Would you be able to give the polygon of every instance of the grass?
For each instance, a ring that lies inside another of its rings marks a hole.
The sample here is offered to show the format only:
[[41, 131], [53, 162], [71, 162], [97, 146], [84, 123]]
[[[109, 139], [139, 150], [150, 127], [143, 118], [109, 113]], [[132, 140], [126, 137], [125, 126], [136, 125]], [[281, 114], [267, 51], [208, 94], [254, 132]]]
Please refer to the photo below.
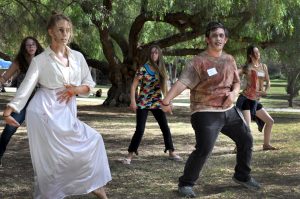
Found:
[[[269, 92], [267, 96], [262, 98], [261, 99], [261, 103], [265, 106], [263, 107], [272, 108], [289, 108], [288, 105], [288, 96], [286, 93], [286, 81], [281, 79], [275, 79], [271, 81], [271, 87]], [[185, 96], [179, 96], [181, 97], [177, 97], [174, 101], [174, 103], [189, 103], [189, 99]], [[294, 100], [293, 107], [299, 109], [300, 107], [300, 96], [297, 96]]]
[[[145, 134], [139, 149], [140, 155], [133, 160], [131, 165], [123, 165], [116, 160], [126, 155], [128, 145], [135, 129], [135, 115], [126, 108], [109, 108], [100, 106], [100, 99], [91, 101], [78, 101], [78, 115], [80, 119], [99, 131], [104, 139], [108, 156], [113, 179], [106, 187], [109, 198], [114, 199], [178, 199], [177, 190], [178, 177], [182, 174], [185, 162], [174, 162], [167, 159], [167, 154], [163, 153], [164, 148], [162, 136], [156, 121], [150, 113], [147, 123]], [[232, 182], [231, 177], [234, 171], [235, 161], [236, 156], [230, 152], [234, 149], [234, 143], [224, 135], [220, 134], [212, 154], [206, 163], [194, 188], [200, 198], [241, 198], [245, 199], [260, 198], [300, 198], [300, 134], [299, 130], [300, 120], [300, 113], [288, 112], [270, 112], [275, 121], [272, 136], [272, 144], [281, 149], [277, 151], [262, 151], [263, 136], [256, 128], [255, 123], [251, 124], [254, 140], [254, 149], [252, 163], [252, 174], [264, 187], [262, 191], [256, 192], [247, 190]], [[22, 126], [12, 138], [4, 158], [4, 167], [0, 169], [0, 198], [10, 198], [23, 199], [32, 198], [33, 188], [33, 174], [26, 132], [26, 128]], [[194, 148], [195, 142], [193, 130], [190, 124], [190, 116], [188, 107], [175, 107], [174, 114], [168, 117], [170, 127], [172, 132], [174, 144], [178, 153], [186, 160]], [[92, 194], [69, 197], [67, 199], [84, 199], [95, 198]], [[0, 94], [0, 100], [4, 103], [12, 97]], [[275, 104], [274, 106], [271, 100], [267, 107], [284, 108]], [[280, 90], [274, 89], [270, 95], [276, 94]], [[181, 100], [186, 100], [186, 96], [181, 96]], [[280, 104], [284, 104], [284, 99], [281, 100]], [[5, 105], [1, 104], [2, 111]]]
[[[288, 108], [288, 103], [287, 98], [288, 100], [288, 96], [286, 93], [286, 80], [276, 79], [271, 81], [271, 86], [269, 94], [265, 97], [261, 99], [262, 104], [267, 107], [286, 108]], [[294, 107], [296, 108], [300, 108], [300, 96], [294, 98]]]

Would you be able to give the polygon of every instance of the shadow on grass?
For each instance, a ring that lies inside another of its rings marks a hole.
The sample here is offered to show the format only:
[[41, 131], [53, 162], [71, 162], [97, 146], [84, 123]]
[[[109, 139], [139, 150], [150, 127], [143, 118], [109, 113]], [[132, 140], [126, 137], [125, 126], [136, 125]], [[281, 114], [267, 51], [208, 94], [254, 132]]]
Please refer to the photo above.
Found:
[[[107, 192], [110, 199], [178, 199], [177, 189], [178, 177], [182, 175], [185, 163], [190, 153], [194, 150], [195, 140], [194, 134], [190, 124], [190, 116], [188, 108], [177, 107], [174, 111], [174, 115], [168, 117], [176, 151], [184, 158], [184, 162], [176, 162], [169, 160], [164, 152], [164, 145], [161, 132], [155, 119], [149, 114], [145, 133], [139, 149], [140, 155], [134, 157], [131, 165], [123, 165], [118, 160], [126, 155], [128, 145], [135, 128], [135, 114], [126, 108], [110, 108], [97, 105], [79, 105], [78, 114], [80, 119], [99, 131], [103, 137], [109, 159], [113, 180], [107, 185]], [[300, 124], [299, 113], [272, 113], [272, 114], [276, 121], [272, 138], [273, 144], [280, 146], [281, 150], [269, 152], [261, 151], [262, 134], [254, 130], [254, 149], [252, 163], [252, 174], [265, 188], [260, 192], [253, 192], [243, 188], [232, 181], [236, 159], [236, 155], [231, 153], [234, 143], [221, 133], [210, 157], [207, 161], [194, 188], [201, 198], [278, 198], [282, 199], [289, 198], [299, 198], [300, 194], [299, 183], [300, 179], [299, 174], [300, 141], [298, 128]], [[0, 198], [19, 198], [26, 199], [32, 198], [33, 188], [33, 172], [30, 157], [26, 129], [22, 126], [11, 140], [4, 158], [4, 167], [0, 169]], [[96, 197], [90, 195], [67, 197], [72, 199], [79, 198], [83, 199]]]

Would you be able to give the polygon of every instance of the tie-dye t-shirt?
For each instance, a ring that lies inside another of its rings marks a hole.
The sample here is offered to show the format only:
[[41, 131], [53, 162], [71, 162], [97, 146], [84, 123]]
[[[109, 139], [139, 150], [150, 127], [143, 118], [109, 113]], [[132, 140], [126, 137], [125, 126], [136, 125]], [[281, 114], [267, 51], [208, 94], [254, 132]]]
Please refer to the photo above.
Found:
[[140, 88], [137, 99], [137, 107], [140, 109], [159, 109], [162, 96], [162, 94], [159, 82], [159, 73], [156, 71], [152, 71], [150, 68], [149, 64], [145, 64], [145, 65], [141, 67], [137, 70], [136, 74], [137, 78], [139, 75], [140, 79], [140, 80], [139, 84]]
[[251, 69], [252, 70], [249, 70], [247, 75], [244, 77], [246, 81], [246, 87], [242, 92], [243, 95], [249, 99], [254, 100], [258, 99], [257, 98], [257, 94], [258, 80], [257, 72], [255, 70]]
[[213, 57], [209, 55], [206, 50], [193, 58], [190, 62], [188, 62], [185, 68], [182, 72], [179, 78], [180, 82], [190, 88], [190, 107], [192, 113], [196, 112], [217, 111], [221, 112], [227, 110], [233, 106], [223, 107], [223, 104], [229, 94], [232, 90], [233, 84], [240, 83], [239, 75], [234, 58], [230, 55], [223, 52], [220, 57]]
[[266, 65], [264, 64], [259, 64], [259, 66], [258, 67], [254, 67], [252, 66], [247, 73], [248, 74], [244, 74], [244, 77], [246, 81], [246, 87], [243, 91], [242, 94], [249, 99], [254, 100], [258, 100], [260, 97], [258, 91], [264, 91], [264, 82], [268, 80], [268, 70]]

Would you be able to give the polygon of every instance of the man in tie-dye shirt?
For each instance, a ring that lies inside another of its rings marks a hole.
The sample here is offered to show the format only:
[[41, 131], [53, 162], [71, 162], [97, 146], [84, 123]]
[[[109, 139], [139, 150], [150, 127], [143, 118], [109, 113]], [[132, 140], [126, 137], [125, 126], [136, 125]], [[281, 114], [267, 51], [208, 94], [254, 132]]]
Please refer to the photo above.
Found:
[[252, 148], [253, 142], [249, 127], [244, 121], [241, 113], [232, 105], [239, 91], [240, 87], [240, 81], [235, 61], [232, 56], [223, 52], [223, 48], [227, 41], [228, 37], [228, 31], [220, 22], [210, 22], [207, 27], [205, 37], [207, 45], [206, 50], [193, 58], [191, 62], [187, 64], [179, 79], [171, 89], [163, 101], [161, 105], [167, 105], [162, 107], [165, 112], [171, 112], [170, 100], [171, 100], [187, 88], [191, 89], [190, 104], [192, 114], [191, 119], [192, 126], [195, 132], [196, 142], [195, 150], [190, 155], [186, 163], [183, 174], [179, 179], [178, 190], [180, 195], [184, 197], [196, 197], [193, 188], [203, 166], [213, 149], [215, 143], [220, 132], [231, 138], [237, 144], [237, 161], [233, 178], [234, 181], [248, 188], [258, 190], [260, 186], [250, 175], [250, 163], [252, 156]]

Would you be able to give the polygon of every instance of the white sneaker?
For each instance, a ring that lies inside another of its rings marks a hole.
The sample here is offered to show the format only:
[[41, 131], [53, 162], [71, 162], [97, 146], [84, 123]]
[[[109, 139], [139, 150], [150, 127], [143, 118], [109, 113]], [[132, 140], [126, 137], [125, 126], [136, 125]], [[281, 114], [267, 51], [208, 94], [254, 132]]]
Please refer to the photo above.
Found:
[[126, 158], [122, 158], [117, 160], [120, 161], [122, 164], [129, 165], [131, 164], [131, 159]]

